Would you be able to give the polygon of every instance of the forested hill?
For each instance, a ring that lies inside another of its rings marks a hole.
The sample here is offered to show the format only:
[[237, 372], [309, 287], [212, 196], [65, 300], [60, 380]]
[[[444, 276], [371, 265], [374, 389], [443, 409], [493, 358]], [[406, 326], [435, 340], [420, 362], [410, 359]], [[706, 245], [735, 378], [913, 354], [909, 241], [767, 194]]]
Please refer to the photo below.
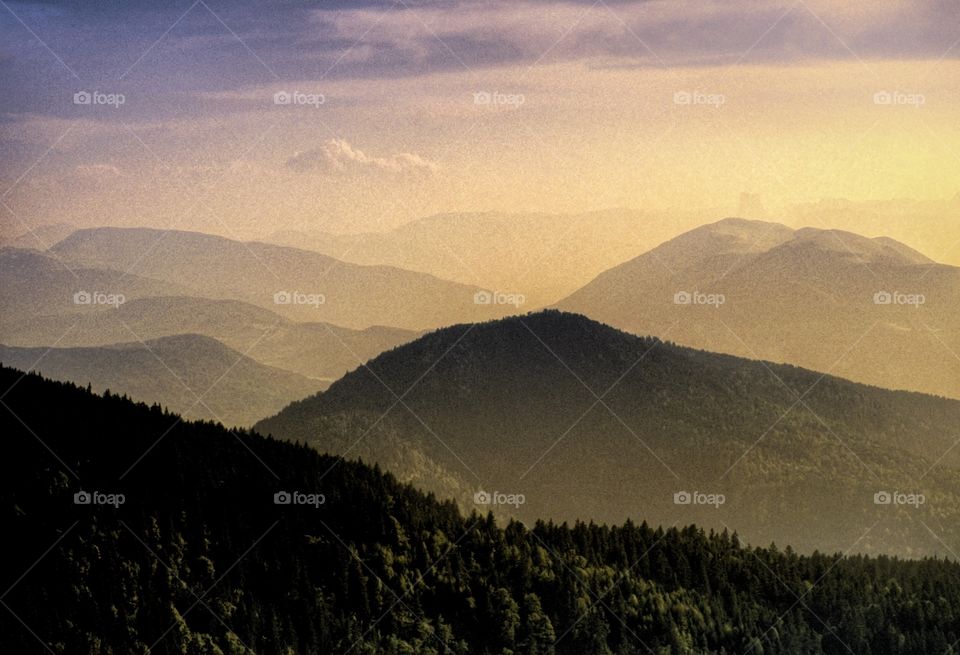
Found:
[[[627, 334], [581, 315], [544, 311], [487, 322], [447, 327], [386, 352], [335, 382], [328, 390], [295, 403], [253, 427], [263, 434], [313, 443], [319, 451], [374, 461], [401, 478], [447, 498], [451, 478], [468, 489], [463, 507], [471, 507], [476, 488], [525, 496], [514, 512], [509, 504], [497, 504], [525, 522], [591, 520], [608, 523], [645, 519], [655, 524], [693, 523], [718, 530], [735, 528], [750, 544], [789, 543], [803, 553], [838, 550], [912, 557], [960, 552], [960, 451], [957, 447], [960, 401], [861, 385], [815, 371], [701, 351]], [[876, 504], [876, 493], [886, 490], [923, 494], [926, 501], [918, 506]], [[726, 503], [677, 506], [675, 493], [694, 491], [724, 495]]]
[[[440, 503], [367, 466], [323, 456], [306, 447], [201, 423], [179, 422], [176, 416], [114, 396], [98, 397], [76, 387], [1, 367], [3, 456], [0, 460], [0, 505], [7, 537], [0, 579], [0, 653], [180, 654], [445, 653], [482, 654], [769, 653], [955, 654], [960, 633], [960, 566], [949, 561], [827, 556], [799, 557], [787, 548], [745, 549], [732, 534], [706, 534], [695, 528], [662, 530], [629, 523], [620, 527], [494, 524], [490, 517], [461, 516], [452, 503]], [[285, 490], [314, 505], [274, 504], [274, 495]], [[94, 493], [95, 502], [124, 502], [117, 506], [73, 503], [80, 489]]]

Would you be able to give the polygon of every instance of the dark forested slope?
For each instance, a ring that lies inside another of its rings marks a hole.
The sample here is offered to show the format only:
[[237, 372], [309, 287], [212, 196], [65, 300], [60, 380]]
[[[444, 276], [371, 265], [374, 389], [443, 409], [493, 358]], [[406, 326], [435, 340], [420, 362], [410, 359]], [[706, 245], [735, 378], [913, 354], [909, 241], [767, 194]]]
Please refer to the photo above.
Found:
[[[0, 367], [4, 456], [0, 461], [0, 508], [8, 537], [0, 575], [0, 651], [6, 653], [307, 654], [318, 653], [624, 654], [629, 653], [954, 653], [960, 632], [960, 566], [945, 561], [797, 555], [786, 549], [746, 549], [732, 534], [706, 534], [695, 528], [661, 530], [631, 523], [618, 527], [549, 524], [496, 526], [490, 517], [461, 516], [452, 503], [440, 503], [367, 466], [321, 455], [309, 448], [203, 423], [186, 423], [165, 412], [113, 396], [101, 398], [70, 385]], [[125, 500], [119, 506], [73, 503], [80, 489], [95, 493], [96, 502]], [[300, 493], [296, 500], [316, 500], [315, 504], [274, 504], [275, 493]]]

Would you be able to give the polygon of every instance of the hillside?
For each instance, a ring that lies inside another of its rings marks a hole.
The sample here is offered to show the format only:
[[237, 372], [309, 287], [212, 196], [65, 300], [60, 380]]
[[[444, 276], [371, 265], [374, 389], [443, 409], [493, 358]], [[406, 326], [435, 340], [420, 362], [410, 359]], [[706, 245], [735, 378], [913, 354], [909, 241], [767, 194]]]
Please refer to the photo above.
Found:
[[793, 229], [774, 223], [729, 219], [692, 230], [605, 272], [557, 304], [557, 308], [583, 314], [638, 335], [650, 334], [691, 346], [750, 358], [789, 363], [874, 385], [960, 398], [960, 268], [939, 264], [901, 243], [885, 237], [869, 238], [841, 230]]
[[511, 306], [478, 304], [473, 301], [479, 287], [450, 282], [430, 275], [388, 266], [360, 266], [314, 252], [255, 242], [242, 242], [202, 233], [136, 228], [100, 228], [78, 230], [51, 248], [51, 252], [75, 266], [100, 267], [129, 272], [193, 289], [190, 295], [241, 300], [273, 311], [293, 321], [328, 322], [360, 330], [388, 322], [394, 327], [416, 330], [467, 320], [480, 320], [510, 313]]
[[50, 378], [91, 386], [97, 393], [106, 390], [127, 395], [135, 400], [159, 404], [189, 418], [221, 421], [228, 426], [249, 426], [258, 419], [277, 411], [291, 401], [315, 392], [326, 385], [296, 374], [262, 365], [208, 337], [187, 334], [140, 342], [121, 343], [97, 347], [51, 348], [24, 348], [0, 346], [0, 363], [25, 370], [35, 370]]
[[[830, 555], [798, 556], [788, 548], [746, 549], [731, 533], [707, 534], [696, 528], [658, 530], [640, 522], [617, 526], [535, 524], [498, 527], [488, 518], [460, 515], [450, 503], [441, 504], [364, 465], [337, 460], [306, 448], [202, 423], [180, 422], [175, 416], [113, 396], [99, 398], [75, 387], [0, 367], [5, 409], [0, 416], [6, 456], [0, 460], [0, 511], [10, 534], [0, 575], [5, 610], [0, 613], [0, 650], [11, 653], [290, 654], [366, 653], [438, 655], [704, 653], [897, 653], [903, 655], [947, 654], [960, 635], [960, 565], [940, 560], [906, 561]], [[274, 504], [275, 493], [296, 492], [317, 504]], [[81, 489], [116, 505], [74, 504]]]
[[[960, 402], [864, 386], [812, 371], [698, 351], [627, 334], [577, 315], [543, 312], [522, 317], [442, 329], [380, 356], [316, 396], [300, 401], [256, 425], [258, 431], [287, 439], [308, 441], [321, 451], [378, 461], [406, 481], [426, 477], [397, 464], [415, 450], [428, 465], [442, 467], [461, 489], [525, 495], [525, 504], [496, 508], [526, 521], [541, 517], [617, 522], [642, 517], [657, 523], [692, 521], [715, 528], [732, 527], [754, 544], [791, 543], [795, 548], [910, 554], [947, 552], [960, 546], [960, 456], [953, 448], [960, 419]], [[885, 490], [925, 493], [926, 503], [916, 508], [874, 504], [874, 495]], [[693, 504], [677, 508], [674, 493], [724, 494], [723, 506]], [[469, 504], [471, 495], [462, 491], [458, 499]], [[915, 529], [921, 520], [932, 532]]]

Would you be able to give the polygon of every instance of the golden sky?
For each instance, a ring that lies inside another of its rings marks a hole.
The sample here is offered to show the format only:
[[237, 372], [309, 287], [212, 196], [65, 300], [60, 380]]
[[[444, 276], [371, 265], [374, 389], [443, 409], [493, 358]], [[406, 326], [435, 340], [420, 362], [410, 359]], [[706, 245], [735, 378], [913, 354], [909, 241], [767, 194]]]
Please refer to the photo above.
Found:
[[[181, 227], [252, 239], [279, 229], [348, 232], [382, 230], [437, 212], [500, 211], [576, 212], [615, 207], [657, 211], [663, 233], [736, 214], [898, 237], [940, 260], [960, 264], [960, 92], [960, 11], [954, 2], [669, 2], [642, 2], [522, 2], [374, 4], [340, 3], [311, 8], [281, 4], [269, 13], [253, 4], [155, 7], [132, 2], [122, 13], [82, 12], [71, 5], [15, 3], [1, 25], [0, 77], [12, 92], [5, 98], [0, 133], [4, 232], [55, 222]], [[94, 93], [92, 104], [75, 104], [74, 93]]]

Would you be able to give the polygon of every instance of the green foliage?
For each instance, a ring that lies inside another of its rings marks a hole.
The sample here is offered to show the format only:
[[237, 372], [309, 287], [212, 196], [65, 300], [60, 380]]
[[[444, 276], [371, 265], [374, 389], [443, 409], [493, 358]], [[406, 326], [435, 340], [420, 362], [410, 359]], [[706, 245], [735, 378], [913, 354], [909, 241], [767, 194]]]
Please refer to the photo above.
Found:
[[[5, 456], [0, 462], [0, 507], [8, 536], [0, 579], [9, 611], [0, 611], [0, 653], [185, 654], [315, 654], [548, 655], [721, 653], [926, 654], [954, 652], [960, 635], [960, 564], [939, 560], [799, 555], [788, 549], [745, 548], [734, 535], [691, 528], [665, 530], [628, 522], [619, 526], [549, 523], [497, 525], [490, 516], [463, 516], [454, 505], [421, 493], [374, 468], [319, 454], [308, 447], [203, 423], [183, 423], [173, 415], [116, 396], [96, 397], [76, 387], [0, 369], [0, 384], [9, 389], [2, 421]], [[120, 508], [72, 504], [80, 487], [127, 496]], [[278, 490], [325, 494], [320, 507], [273, 504]]]

